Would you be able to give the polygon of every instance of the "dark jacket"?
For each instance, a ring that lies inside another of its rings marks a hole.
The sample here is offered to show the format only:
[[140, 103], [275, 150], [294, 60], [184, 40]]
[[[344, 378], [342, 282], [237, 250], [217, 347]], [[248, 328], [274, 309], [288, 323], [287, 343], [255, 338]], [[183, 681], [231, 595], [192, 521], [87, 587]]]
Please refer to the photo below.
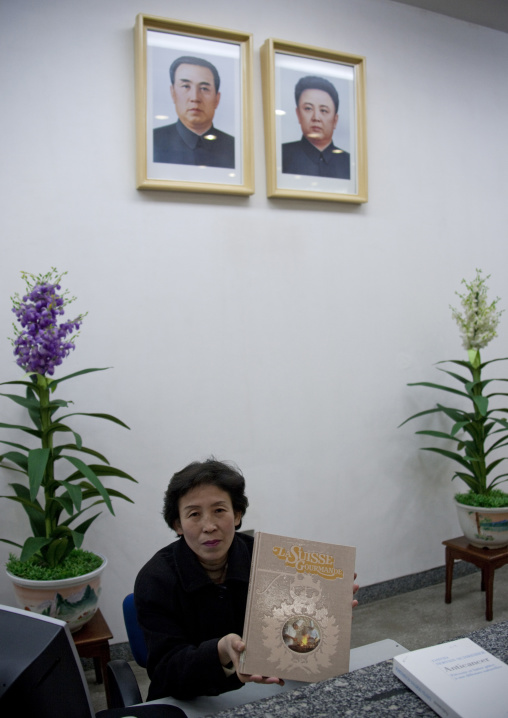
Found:
[[219, 659], [217, 645], [220, 638], [230, 632], [242, 635], [252, 554], [253, 539], [249, 536], [236, 533], [229, 552], [227, 576], [224, 584], [218, 585], [212, 582], [201, 566], [196, 556], [187, 545], [183, 537], [157, 552], [140, 571], [136, 579], [134, 593], [138, 619], [143, 629], [148, 649], [147, 671], [151, 681], [147, 701], [169, 696], [184, 700], [199, 695], [216, 695], [239, 688], [243, 685], [235, 674], [227, 678]]
[[350, 179], [351, 175], [350, 168], [350, 154], [331, 144], [321, 152], [303, 136], [300, 141], [282, 144], [282, 173], [316, 176], [344, 179]]
[[[217, 129], [213, 125], [203, 137], [191, 131], [179, 120], [175, 123], [154, 129], [153, 134], [153, 161], [157, 163], [167, 163], [214, 167], [235, 168], [235, 156], [234, 137]], [[206, 139], [211, 137], [215, 139]]]

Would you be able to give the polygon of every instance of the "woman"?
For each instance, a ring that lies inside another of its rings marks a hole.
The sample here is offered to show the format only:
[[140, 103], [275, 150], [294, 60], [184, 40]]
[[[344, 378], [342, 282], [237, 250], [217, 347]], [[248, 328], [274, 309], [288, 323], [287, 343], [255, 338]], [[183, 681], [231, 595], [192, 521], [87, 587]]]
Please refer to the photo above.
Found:
[[224, 463], [211, 459], [204, 462], [194, 462], [172, 477], [165, 495], [163, 515], [169, 527], [176, 531], [180, 538], [156, 553], [137, 575], [134, 592], [138, 619], [143, 629], [148, 649], [147, 671], [151, 681], [147, 701], [169, 696], [185, 700], [200, 695], [216, 695], [239, 688], [247, 682], [284, 684], [280, 678], [247, 675], [238, 673], [239, 658], [246, 645], [241, 641], [247, 596], [253, 543], [252, 537], [237, 532], [248, 505], [244, 479], [239, 471]]

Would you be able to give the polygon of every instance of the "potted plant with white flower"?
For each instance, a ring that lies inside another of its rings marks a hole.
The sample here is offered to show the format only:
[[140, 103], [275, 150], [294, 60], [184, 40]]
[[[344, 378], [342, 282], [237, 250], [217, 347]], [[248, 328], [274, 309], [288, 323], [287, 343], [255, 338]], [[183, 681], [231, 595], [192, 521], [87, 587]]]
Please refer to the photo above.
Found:
[[487, 281], [490, 276], [482, 277], [482, 271], [477, 269], [475, 278], [470, 282], [462, 280], [467, 290], [465, 294], [455, 293], [461, 298], [462, 312], [451, 307], [453, 316], [459, 326], [468, 360], [446, 360], [437, 364], [452, 364], [464, 369], [462, 373], [439, 367], [437, 368], [459, 383], [459, 387], [427, 382], [412, 383], [408, 386], [423, 386], [442, 391], [459, 399], [459, 406], [437, 403], [434, 407], [410, 416], [403, 424], [416, 418], [436, 413], [444, 415], [450, 423], [449, 431], [426, 429], [415, 432], [445, 441], [448, 447], [424, 446], [422, 450], [435, 452], [453, 460], [458, 465], [452, 477], [462, 479], [469, 491], [457, 493], [455, 499], [461, 528], [471, 543], [478, 546], [496, 548], [508, 545], [508, 494], [498, 487], [508, 479], [508, 472], [497, 473], [507, 457], [505, 453], [508, 445], [508, 409], [499, 405], [499, 397], [508, 396], [506, 392], [499, 390], [507, 378], [496, 379], [484, 376], [494, 362], [507, 361], [508, 357], [482, 362], [480, 352], [495, 337], [502, 312], [497, 309], [499, 298], [489, 303]]
[[74, 416], [85, 416], [113, 422], [121, 427], [128, 428], [123, 422], [109, 414], [67, 411], [72, 402], [54, 396], [62, 383], [77, 377], [105, 370], [101, 368], [84, 369], [60, 378], [53, 378], [55, 370], [75, 347], [75, 342], [84, 314], [68, 321], [63, 319], [65, 308], [75, 299], [60, 288], [63, 275], [54, 268], [45, 275], [21, 274], [27, 286], [21, 299], [17, 293], [12, 298], [14, 312], [21, 329], [14, 324], [15, 337], [12, 341], [17, 364], [27, 373], [18, 380], [2, 382], [0, 386], [14, 386], [24, 393], [0, 393], [4, 397], [26, 411], [29, 424], [0, 422], [0, 429], [14, 431], [13, 440], [7, 440], [0, 431], [0, 444], [7, 449], [0, 456], [0, 467], [21, 478], [9, 485], [13, 493], [0, 497], [16, 502], [26, 513], [31, 532], [21, 544], [6, 538], [0, 540], [21, 550], [19, 556], [11, 554], [7, 566], [20, 606], [68, 620], [71, 630], [76, 630], [95, 614], [100, 586], [100, 575], [106, 564], [104, 557], [82, 549], [84, 536], [101, 512], [90, 515], [89, 510], [102, 503], [113, 514], [112, 498], [130, 499], [115, 489], [104, 485], [103, 478], [114, 477], [135, 481], [129, 474], [111, 465], [103, 454], [86, 446], [80, 434], [69, 426], [69, 419]]

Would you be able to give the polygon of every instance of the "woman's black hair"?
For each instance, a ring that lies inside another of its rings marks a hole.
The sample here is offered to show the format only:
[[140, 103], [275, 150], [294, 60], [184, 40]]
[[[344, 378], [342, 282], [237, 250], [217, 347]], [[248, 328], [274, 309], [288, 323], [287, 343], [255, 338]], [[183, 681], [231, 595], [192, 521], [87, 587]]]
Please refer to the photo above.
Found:
[[[234, 512], [239, 514], [243, 517], [248, 506], [248, 500], [245, 494], [245, 480], [238, 467], [217, 460], [213, 457], [203, 462], [193, 462], [172, 476], [164, 496], [163, 515], [166, 522], [170, 528], [176, 531], [175, 523], [179, 518], [179, 499], [192, 489], [202, 485], [211, 485], [216, 486], [229, 494]], [[241, 518], [239, 523], [237, 529], [241, 528]]]

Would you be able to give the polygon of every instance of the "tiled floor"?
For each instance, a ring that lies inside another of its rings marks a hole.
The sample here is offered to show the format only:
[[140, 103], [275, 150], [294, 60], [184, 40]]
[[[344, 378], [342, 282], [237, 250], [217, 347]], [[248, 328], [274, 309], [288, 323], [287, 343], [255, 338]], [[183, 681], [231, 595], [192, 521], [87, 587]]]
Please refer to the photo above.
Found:
[[[453, 580], [452, 604], [444, 604], [445, 583], [441, 583], [358, 606], [354, 612], [351, 647], [356, 647], [388, 638], [392, 639], [411, 650], [446, 641], [489, 625], [485, 618], [485, 594], [480, 591], [480, 573], [476, 572]], [[493, 622], [508, 621], [508, 564], [495, 572], [494, 591]], [[94, 671], [86, 671], [95, 711], [106, 707], [103, 687], [95, 684]], [[147, 672], [131, 663], [135, 670], [143, 697], [145, 699], [148, 686]]]

